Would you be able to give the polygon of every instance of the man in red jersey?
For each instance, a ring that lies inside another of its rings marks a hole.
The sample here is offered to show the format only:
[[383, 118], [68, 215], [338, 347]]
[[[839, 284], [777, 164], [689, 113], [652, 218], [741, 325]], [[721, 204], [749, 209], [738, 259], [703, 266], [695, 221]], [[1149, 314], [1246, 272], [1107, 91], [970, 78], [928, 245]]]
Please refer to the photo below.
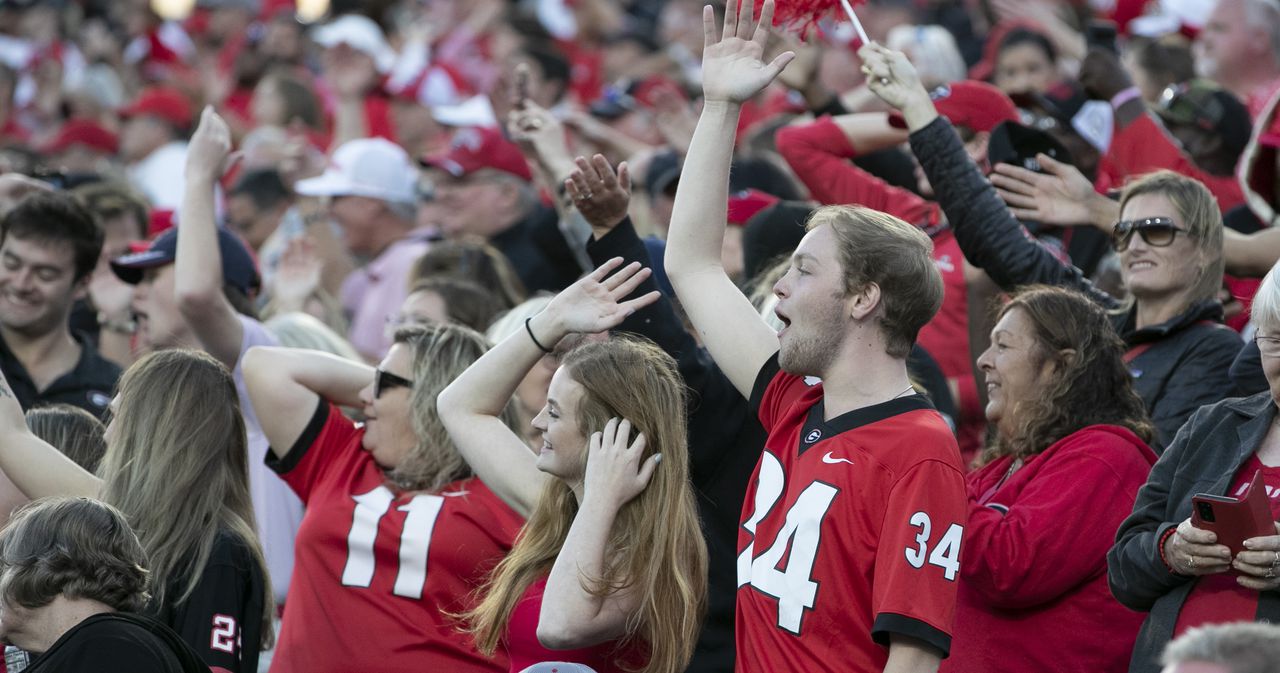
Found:
[[699, 335], [731, 382], [752, 404], [769, 435], [754, 476], [755, 488], [744, 507], [738, 559], [737, 643], [739, 671], [875, 671], [932, 673], [949, 649], [966, 500], [956, 441], [942, 418], [909, 384], [905, 359], [920, 328], [938, 311], [944, 293], [927, 235], [896, 218], [865, 208], [831, 206], [815, 213], [785, 275], [773, 289], [780, 299], [775, 312], [786, 327], [774, 334], [724, 273], [719, 254], [726, 216], [728, 171], [740, 106], [768, 85], [794, 56], [787, 52], [768, 64], [762, 61], [773, 13], [773, 0], [764, 3], [759, 26], [753, 26], [751, 5], [729, 0], [722, 36], [717, 37], [710, 7], [704, 11], [704, 106], [686, 161], [683, 181], [677, 191], [665, 259], [667, 272]]

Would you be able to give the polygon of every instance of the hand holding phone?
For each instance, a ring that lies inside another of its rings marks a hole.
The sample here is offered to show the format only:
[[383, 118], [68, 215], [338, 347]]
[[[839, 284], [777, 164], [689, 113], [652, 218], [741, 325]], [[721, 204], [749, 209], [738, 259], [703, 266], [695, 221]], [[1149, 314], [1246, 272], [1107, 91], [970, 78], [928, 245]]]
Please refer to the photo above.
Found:
[[1239, 498], [1201, 493], [1193, 496], [1192, 524], [1196, 527], [1214, 532], [1217, 537], [1217, 543], [1228, 547], [1233, 558], [1246, 548], [1243, 543], [1247, 539], [1277, 534], [1261, 470], [1255, 473], [1244, 494]]

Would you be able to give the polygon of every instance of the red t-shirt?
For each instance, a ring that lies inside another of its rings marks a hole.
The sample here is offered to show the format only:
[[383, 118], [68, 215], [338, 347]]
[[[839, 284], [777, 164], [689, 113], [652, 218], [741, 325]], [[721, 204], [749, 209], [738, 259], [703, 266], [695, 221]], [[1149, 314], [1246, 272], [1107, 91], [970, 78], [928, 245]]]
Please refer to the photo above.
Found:
[[337, 408], [322, 400], [313, 419], [283, 461], [269, 453], [267, 461], [301, 498], [307, 509], [297, 536], [295, 568], [283, 617], [283, 625], [271, 668], [274, 673], [344, 673], [362, 671], [417, 673], [427, 670], [482, 672], [506, 671], [506, 657], [484, 658], [451, 615], [465, 611], [489, 572], [509, 550], [524, 521], [476, 478], [455, 482], [435, 493], [393, 491], [371, 456], [360, 447], [364, 429], [343, 416]]
[[824, 420], [823, 387], [780, 371], [776, 355], [759, 373], [751, 402], [769, 436], [753, 477], [754, 495], [745, 502], [738, 546], [737, 661], [738, 671], [880, 671], [886, 662], [890, 634], [903, 634], [931, 644], [944, 656], [949, 652], [961, 543], [968, 506], [956, 440], [943, 419], [921, 395], [902, 397]]
[[513, 609], [504, 642], [510, 661], [510, 672], [515, 673], [540, 662], [559, 662], [583, 664], [590, 667], [598, 673], [622, 673], [629, 669], [635, 670], [643, 667], [645, 660], [638, 647], [628, 647], [619, 653], [615, 640], [586, 648], [566, 650], [550, 650], [542, 646], [537, 637], [537, 628], [548, 577], [542, 577], [531, 584]]
[[[1236, 572], [1225, 572], [1200, 577], [1188, 595], [1179, 613], [1174, 632], [1175, 637], [1194, 627], [1210, 624], [1244, 621], [1252, 622], [1256, 619], [1260, 592], [1238, 585]], [[1238, 471], [1227, 493], [1230, 497], [1241, 497], [1257, 471], [1262, 470], [1271, 507], [1273, 518], [1280, 519], [1280, 466], [1264, 466], [1255, 454]]]

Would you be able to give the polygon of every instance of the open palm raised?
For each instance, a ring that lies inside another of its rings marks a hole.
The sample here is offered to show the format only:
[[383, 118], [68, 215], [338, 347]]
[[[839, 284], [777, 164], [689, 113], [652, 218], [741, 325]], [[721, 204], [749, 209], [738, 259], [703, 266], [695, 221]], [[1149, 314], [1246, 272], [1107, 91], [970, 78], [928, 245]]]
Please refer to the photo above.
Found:
[[790, 61], [795, 58], [795, 52], [784, 52], [766, 64], [763, 59], [774, 12], [774, 0], [767, 0], [762, 7], [759, 24], [753, 26], [753, 0], [747, 0], [741, 8], [737, 0], [727, 0], [722, 35], [717, 39], [713, 9], [709, 6], [704, 7], [703, 18], [704, 30], [703, 81], [704, 97], [707, 102], [741, 103], [753, 97], [773, 81]]

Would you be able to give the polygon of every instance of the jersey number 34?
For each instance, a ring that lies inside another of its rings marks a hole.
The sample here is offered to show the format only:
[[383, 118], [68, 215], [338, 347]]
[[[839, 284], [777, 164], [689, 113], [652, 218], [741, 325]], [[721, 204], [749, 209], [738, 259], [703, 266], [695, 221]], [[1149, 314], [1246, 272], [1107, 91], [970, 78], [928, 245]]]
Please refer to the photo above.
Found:
[[[778, 626], [794, 634], [800, 634], [803, 616], [816, 605], [819, 584], [812, 576], [821, 540], [823, 521], [840, 489], [815, 480], [802, 491], [786, 514], [785, 521], [770, 547], [758, 556], [754, 556], [756, 539], [748, 543], [737, 559], [738, 588], [748, 585], [778, 601]], [[932, 525], [928, 512], [918, 511], [909, 518], [909, 525], [915, 529], [914, 544], [905, 549], [906, 560], [913, 568], [921, 568], [927, 563], [941, 568], [946, 580], [954, 580], [959, 568], [959, 551], [963, 528], [954, 523], [931, 550], [929, 545]], [[754, 538], [759, 523], [775, 508], [785, 489], [785, 476], [783, 467], [776, 457], [766, 451], [762, 456], [752, 515], [743, 526]], [[778, 569], [785, 556], [786, 568]]]

